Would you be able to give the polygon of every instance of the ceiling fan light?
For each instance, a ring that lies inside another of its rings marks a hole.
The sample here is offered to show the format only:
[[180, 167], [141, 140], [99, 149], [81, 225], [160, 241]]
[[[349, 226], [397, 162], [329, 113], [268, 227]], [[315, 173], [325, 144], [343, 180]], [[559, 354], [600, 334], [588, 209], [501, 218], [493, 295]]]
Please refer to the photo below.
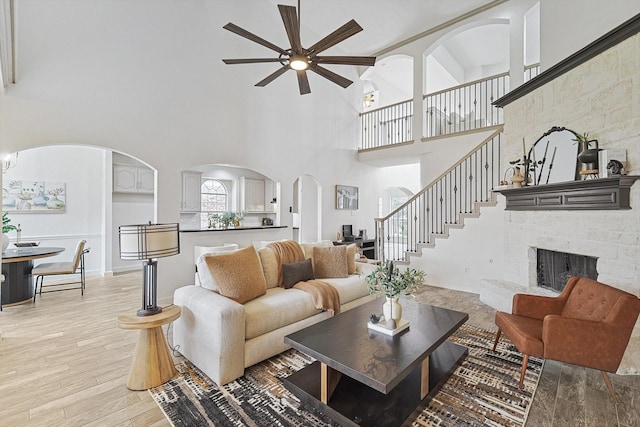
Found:
[[295, 55], [290, 58], [289, 66], [293, 69], [298, 71], [305, 70], [309, 68], [309, 63], [307, 57], [306, 57], [302, 55]]

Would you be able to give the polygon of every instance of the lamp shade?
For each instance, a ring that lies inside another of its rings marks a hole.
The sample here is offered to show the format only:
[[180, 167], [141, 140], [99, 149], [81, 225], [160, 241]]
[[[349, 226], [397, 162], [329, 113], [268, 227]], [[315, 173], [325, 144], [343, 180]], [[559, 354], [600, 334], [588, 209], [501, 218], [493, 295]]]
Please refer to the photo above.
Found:
[[166, 257], [176, 255], [180, 253], [179, 237], [179, 230], [177, 222], [176, 224], [155, 224], [133, 225], [124, 225], [119, 227], [120, 258], [123, 260], [140, 260]]

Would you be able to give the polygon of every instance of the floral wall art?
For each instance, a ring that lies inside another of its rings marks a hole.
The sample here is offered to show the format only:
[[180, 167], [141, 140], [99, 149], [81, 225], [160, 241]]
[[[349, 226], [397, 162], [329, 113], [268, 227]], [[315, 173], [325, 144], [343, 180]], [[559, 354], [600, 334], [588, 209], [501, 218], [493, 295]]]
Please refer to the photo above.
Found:
[[16, 180], [11, 180], [4, 183], [2, 191], [2, 203], [3, 211], [26, 213], [30, 212], [39, 213], [64, 213], [66, 205], [66, 184], [59, 182], [38, 181]]

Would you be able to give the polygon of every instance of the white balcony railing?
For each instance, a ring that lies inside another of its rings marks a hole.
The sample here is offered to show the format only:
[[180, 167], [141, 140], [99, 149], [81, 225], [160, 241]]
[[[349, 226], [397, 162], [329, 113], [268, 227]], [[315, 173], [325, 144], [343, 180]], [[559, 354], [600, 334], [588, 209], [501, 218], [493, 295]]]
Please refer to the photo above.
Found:
[[[502, 109], [493, 105], [494, 101], [510, 91], [509, 73], [503, 73], [432, 93], [423, 96], [424, 121], [423, 126], [424, 132], [423, 137], [434, 137], [504, 124]], [[408, 100], [360, 114], [362, 137], [360, 149], [369, 149], [395, 145], [401, 143], [413, 141], [414, 137], [412, 129], [413, 111], [413, 100]], [[537, 76], [540, 71], [540, 64], [534, 64], [524, 67], [524, 82]]]
[[362, 133], [362, 141], [360, 149], [367, 149], [393, 145], [413, 140], [412, 126], [413, 114], [413, 100], [408, 100], [388, 106], [366, 112], [360, 114], [361, 127]]
[[507, 93], [509, 89], [509, 73], [503, 73], [497, 75], [425, 95], [423, 97], [425, 116], [424, 128], [426, 137], [431, 137], [449, 134], [503, 124], [502, 110], [492, 105], [493, 101]]

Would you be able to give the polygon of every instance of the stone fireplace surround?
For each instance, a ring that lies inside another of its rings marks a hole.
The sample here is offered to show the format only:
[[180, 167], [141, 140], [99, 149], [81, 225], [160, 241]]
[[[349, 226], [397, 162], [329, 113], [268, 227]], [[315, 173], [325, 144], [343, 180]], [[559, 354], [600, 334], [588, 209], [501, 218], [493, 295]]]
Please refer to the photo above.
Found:
[[[563, 126], [579, 132], [587, 131], [598, 138], [602, 149], [625, 149], [627, 154], [626, 172], [630, 175], [640, 175], [640, 65], [640, 34], [635, 34], [596, 56], [504, 106], [505, 130], [503, 137], [503, 159], [514, 159], [521, 155], [523, 137], [528, 146], [552, 126]], [[536, 286], [535, 257], [529, 253], [537, 248], [588, 255], [597, 258], [598, 281], [640, 296], [640, 181], [636, 181], [630, 189], [630, 210], [608, 210], [504, 211], [504, 274], [502, 280], [491, 281], [486, 287], [496, 289], [491, 297], [501, 310], [510, 308], [512, 294], [518, 292], [541, 293]], [[639, 319], [618, 372], [626, 374], [640, 374], [640, 323]], [[499, 200], [499, 205], [504, 205], [504, 199]]]
[[[558, 294], [553, 291], [537, 287], [536, 260], [537, 248], [584, 255], [597, 258], [598, 281], [619, 288], [637, 296], [640, 295], [640, 183], [636, 182], [631, 190], [632, 210], [604, 211], [553, 211], [549, 212], [533, 211], [505, 211], [505, 251], [511, 260], [505, 263], [504, 281], [494, 281], [491, 285], [500, 288], [501, 298], [490, 297], [494, 301], [488, 302], [499, 310], [510, 311], [510, 304], [513, 294], [520, 292], [553, 296]], [[640, 319], [637, 324], [618, 372], [626, 374], [640, 374]]]

